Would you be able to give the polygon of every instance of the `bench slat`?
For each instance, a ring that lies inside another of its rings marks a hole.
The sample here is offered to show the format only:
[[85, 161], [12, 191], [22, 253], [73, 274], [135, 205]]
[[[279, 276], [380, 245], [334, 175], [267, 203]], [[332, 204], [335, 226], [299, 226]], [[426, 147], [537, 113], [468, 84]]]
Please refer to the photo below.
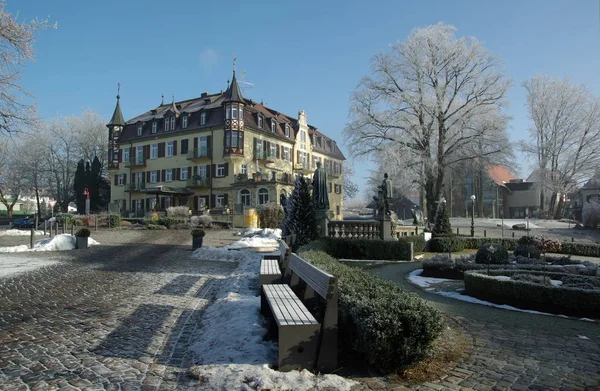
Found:
[[264, 292], [268, 303], [271, 308], [276, 321], [279, 326], [286, 325], [311, 324], [319, 324], [297, 297], [288, 285], [282, 284], [263, 285]]
[[325, 298], [327, 298], [330, 280], [335, 277], [321, 270], [297, 256], [296, 254], [292, 254], [289, 265], [290, 269], [315, 290], [320, 295]]

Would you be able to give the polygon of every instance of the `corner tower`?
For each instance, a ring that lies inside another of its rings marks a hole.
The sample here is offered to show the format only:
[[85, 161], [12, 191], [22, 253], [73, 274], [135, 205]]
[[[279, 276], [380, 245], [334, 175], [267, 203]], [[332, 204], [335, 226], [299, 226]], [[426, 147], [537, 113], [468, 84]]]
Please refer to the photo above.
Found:
[[224, 94], [224, 99], [222, 105], [224, 108], [224, 155], [229, 156], [242, 156], [244, 152], [243, 150], [244, 144], [244, 114], [245, 102], [240, 90], [236, 77], [236, 73], [234, 69], [232, 80], [227, 90]]
[[125, 124], [120, 106], [120, 84], [118, 90], [116, 106], [112, 117], [110, 121], [106, 126], [108, 127], [108, 170], [116, 170], [119, 166], [119, 140]]

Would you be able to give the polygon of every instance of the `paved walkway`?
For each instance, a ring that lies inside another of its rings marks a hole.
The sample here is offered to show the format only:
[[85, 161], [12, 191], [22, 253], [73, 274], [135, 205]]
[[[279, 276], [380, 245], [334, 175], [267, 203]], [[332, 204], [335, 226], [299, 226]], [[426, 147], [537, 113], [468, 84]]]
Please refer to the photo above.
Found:
[[[0, 390], [98, 390], [172, 390], [189, 380], [185, 375], [189, 367], [188, 346], [189, 338], [198, 323], [201, 311], [211, 300], [214, 289], [230, 272], [234, 264], [194, 261], [189, 259], [189, 245], [183, 246], [160, 244], [133, 245], [124, 243], [120, 246], [89, 248], [80, 261], [72, 259], [74, 255], [81, 255], [82, 251], [59, 255], [59, 264], [22, 275], [0, 279]], [[49, 254], [22, 254], [29, 257]]]

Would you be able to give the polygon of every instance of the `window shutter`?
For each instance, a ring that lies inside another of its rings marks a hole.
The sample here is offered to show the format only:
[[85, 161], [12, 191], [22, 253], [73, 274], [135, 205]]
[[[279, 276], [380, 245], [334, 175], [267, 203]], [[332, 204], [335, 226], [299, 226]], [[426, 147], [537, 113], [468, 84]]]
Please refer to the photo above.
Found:
[[211, 176], [214, 177], [216, 176], [216, 164], [212, 164], [211, 167]]
[[117, 160], [119, 163], [122, 162], [123, 150], [124, 149], [119, 149], [118, 154], [118, 160]]
[[177, 168], [176, 171], [176, 178], [177, 180], [181, 180], [181, 168]]
[[210, 202], [210, 208], [215, 208], [216, 204], [216, 196], [217, 195], [213, 194], [209, 197], [211, 197]]
[[280, 155], [283, 160], [284, 156], [284, 148], [285, 148], [283, 145], [279, 148], [281, 149], [280, 154]]
[[194, 142], [194, 150], [197, 150], [198, 148], [198, 138], [196, 137], [193, 138]]
[[114, 178], [114, 185], [118, 185], [118, 175], [115, 175]]
[[228, 194], [224, 194], [224, 205], [228, 205]]
[[229, 174], [228, 171], [229, 167], [229, 163], [225, 163], [224, 166], [224, 175], [226, 178]]
[[133, 148], [133, 146], [130, 151], [130, 157], [132, 160], [136, 158], [137, 156], [137, 148]]
[[257, 139], [255, 138], [253, 138], [253, 155], [256, 159], [257, 155]]
[[194, 196], [193, 199], [193, 203], [192, 210], [198, 210], [198, 201], [199, 197], [198, 196]]
[[124, 179], [123, 182], [125, 186], [127, 183], [127, 174], [124, 174]]
[[158, 157], [160, 158], [165, 157], [165, 143], [163, 142], [158, 144]]
[[177, 154], [177, 140], [173, 141], [173, 155], [176, 156]]
[[151, 179], [151, 173], [152, 172], [148, 171], [146, 173], [147, 181], [145, 182], [150, 183]]
[[161, 171], [161, 181], [163, 181], [163, 183], [166, 179], [166, 171], [167, 170], [163, 169]]
[[276, 148], [276, 158], [278, 158], [279, 160], [280, 156], [280, 150], [279, 145], [276, 145], [275, 150]]
[[197, 166], [193, 166], [192, 169], [192, 176], [195, 176], [197, 173]]
[[182, 139], [180, 145], [181, 150], [180, 154], [182, 155], [187, 153], [188, 145], [188, 139]]
[[211, 157], [212, 155], [212, 136], [207, 136], [207, 145], [208, 153]]
[[149, 159], [150, 157], [150, 146], [149, 144], [144, 146], [145, 152], [145, 159]]
[[263, 140], [263, 155], [266, 155], [267, 151], [268, 151], [267, 146], [267, 141], [265, 140]]
[[190, 167], [192, 166], [188, 167], [188, 180], [191, 177], [193, 170], [194, 167]]

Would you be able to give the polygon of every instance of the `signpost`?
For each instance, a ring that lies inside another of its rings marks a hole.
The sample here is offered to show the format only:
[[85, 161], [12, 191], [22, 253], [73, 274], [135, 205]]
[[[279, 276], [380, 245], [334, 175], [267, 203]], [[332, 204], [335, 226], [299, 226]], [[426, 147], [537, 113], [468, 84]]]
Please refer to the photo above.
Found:
[[529, 236], [529, 207], [526, 207], [526, 226], [527, 236]]
[[55, 200], [49, 200], [48, 203], [51, 209], [51, 215], [53, 218], [53, 213], [54, 205], [55, 207], [57, 201]]
[[84, 190], [83, 194], [86, 195], [85, 206], [85, 214], [88, 215], [89, 215], [90, 211], [90, 194], [88, 188], [84, 188]]
[[504, 240], [503, 242], [504, 236], [504, 227], [503, 216], [504, 218], [503, 208], [500, 208], [499, 212], [501, 219], [501, 230], [502, 244], [504, 244]]

